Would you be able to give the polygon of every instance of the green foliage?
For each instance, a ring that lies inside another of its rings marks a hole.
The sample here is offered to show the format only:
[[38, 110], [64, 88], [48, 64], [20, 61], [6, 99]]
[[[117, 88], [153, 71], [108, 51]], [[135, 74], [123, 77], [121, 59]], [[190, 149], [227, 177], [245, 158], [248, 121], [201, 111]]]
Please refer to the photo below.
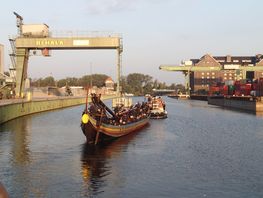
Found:
[[166, 85], [166, 83], [159, 82], [157, 79], [153, 80], [153, 78], [151, 76], [138, 73], [134, 73], [130, 74], [126, 77], [122, 77], [120, 83], [120, 84], [122, 87], [122, 92], [127, 93], [132, 93], [135, 95], [140, 95], [153, 94], [153, 89], [171, 89], [176, 91], [178, 89], [182, 91], [185, 91], [185, 89], [183, 85], [179, 84], [178, 85], [174, 84], [174, 83], [169, 86]]
[[141, 95], [150, 94], [152, 93], [153, 85], [152, 77], [151, 76], [138, 73], [131, 73], [133, 74], [129, 74], [127, 77], [123, 77], [121, 80], [121, 85], [123, 88], [123, 92], [129, 93], [133, 93], [135, 95]]
[[87, 75], [83, 76], [80, 80], [80, 85], [85, 87], [87, 86], [91, 86], [91, 84], [94, 86], [101, 87], [105, 85], [105, 81], [108, 77], [107, 75], [101, 74], [95, 74], [91, 75]]
[[55, 79], [51, 76], [49, 76], [45, 78], [44, 79], [40, 78], [36, 80], [33, 80], [31, 84], [33, 86], [40, 87], [51, 86], [55, 86]]
[[67, 85], [67, 80], [65, 79], [61, 79], [57, 81], [57, 86], [59, 87], [63, 87]]
[[90, 86], [92, 82], [93, 87], [94, 86], [100, 87], [104, 86], [105, 81], [108, 77], [107, 75], [101, 74], [95, 74], [91, 75], [86, 75], [80, 78], [72, 77], [68, 77], [64, 79], [61, 79], [55, 82], [55, 79], [51, 76], [47, 77], [43, 79], [41, 78], [33, 80], [31, 84], [33, 86], [39, 87], [50, 86], [55, 86], [62, 87], [67, 85], [70, 86], [84, 86], [82, 87]]
[[177, 84], [174, 89], [175, 89], [176, 93], [181, 92], [181, 93], [185, 93], [186, 91], [185, 86], [181, 84]]
[[[180, 84], [177, 85], [173, 83], [169, 86], [166, 85], [166, 83], [160, 82], [152, 77], [153, 76], [146, 75], [139, 73], [133, 73], [121, 78], [120, 81], [120, 85], [122, 88], [122, 92], [125, 93], [133, 93], [133, 94], [138, 96], [148, 94], [153, 94], [153, 89], [172, 89], [176, 91], [179, 90], [182, 92], [186, 91], [185, 90], [184, 86]], [[108, 77], [107, 75], [101, 74], [94, 74], [92, 75], [87, 75], [83, 76], [80, 78], [72, 77], [68, 77], [64, 79], [61, 79], [57, 81], [51, 76], [45, 78], [41, 78], [33, 80], [32, 81], [32, 86], [40, 87], [47, 86], [56, 86], [60, 87], [67, 86], [84, 86], [82, 87], [93, 86], [102, 87], [105, 85], [105, 81]]]

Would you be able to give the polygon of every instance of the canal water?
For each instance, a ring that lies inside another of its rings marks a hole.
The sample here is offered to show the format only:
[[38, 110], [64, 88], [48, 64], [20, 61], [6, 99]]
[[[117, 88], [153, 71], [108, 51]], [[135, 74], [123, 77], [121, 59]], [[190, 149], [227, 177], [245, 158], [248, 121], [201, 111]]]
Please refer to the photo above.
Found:
[[207, 197], [229, 197], [234, 198], [263, 197], [263, 117], [244, 113], [227, 110], [208, 105], [202, 101], [188, 101], [165, 98], [169, 117], [164, 120], [151, 120], [149, 126], [134, 134], [119, 139], [106, 145], [98, 147], [88, 146], [85, 142], [85, 138], [80, 128], [80, 117], [84, 106], [75, 107], [32, 115], [13, 120], [0, 127], [0, 180], [5, 186], [12, 197], [139, 197], [149, 198], [158, 197], [200, 198]]

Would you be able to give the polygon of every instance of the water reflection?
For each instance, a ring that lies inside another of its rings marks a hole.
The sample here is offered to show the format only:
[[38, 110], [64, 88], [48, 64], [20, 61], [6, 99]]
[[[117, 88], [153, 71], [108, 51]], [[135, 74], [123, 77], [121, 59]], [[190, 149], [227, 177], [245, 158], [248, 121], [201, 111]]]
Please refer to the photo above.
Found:
[[17, 119], [0, 126], [0, 179], [12, 197], [172, 197], [176, 195], [180, 197], [263, 197], [263, 171], [262, 167], [263, 161], [263, 131], [262, 118], [250, 114], [227, 110], [208, 105], [204, 102], [167, 100], [168, 118], [164, 120], [150, 120], [150, 126], [138, 132], [122, 138], [103, 146], [93, 147], [83, 143], [85, 139], [79, 126], [79, 117], [84, 107], [77, 107], [46, 113], [38, 114]]
[[258, 117], [263, 117], [263, 112], [256, 112], [247, 110], [237, 109], [239, 108], [222, 107], [214, 105], [211, 105], [204, 101], [194, 100], [179, 100], [181, 101], [176, 100], [172, 101], [170, 98], [170, 100], [166, 102], [171, 105], [172, 104], [180, 105], [185, 107], [189, 107], [189, 109], [194, 111], [194, 107], [195, 108], [199, 110], [200, 110], [201, 107], [202, 109], [203, 110], [215, 111], [219, 111], [223, 110], [225, 111], [236, 112], [241, 114], [245, 114], [254, 115]]
[[31, 130], [31, 118], [30, 116], [28, 117], [23, 117], [6, 123], [1, 127], [0, 132], [7, 132], [11, 134], [10, 137], [11, 139], [10, 143], [12, 144], [11, 147], [10, 158], [14, 164], [26, 164], [30, 163], [30, 149], [29, 149]]
[[[29, 116], [27, 117], [23, 117], [8, 122], [2, 125], [0, 129], [0, 133], [8, 135], [8, 144], [0, 144], [2, 148], [5, 152], [3, 157], [7, 161], [3, 161], [2, 168], [1, 172], [10, 175], [12, 178], [10, 185], [8, 187], [9, 194], [12, 195], [13, 192], [16, 191], [20, 192], [24, 197], [28, 196], [30, 189], [27, 182], [30, 177], [30, 172], [26, 171], [27, 167], [31, 162], [30, 139], [31, 141], [31, 117]], [[8, 166], [4, 165], [9, 161]], [[10, 173], [10, 165], [12, 170]]]
[[84, 183], [84, 191], [85, 191], [84, 195], [87, 196], [93, 195], [97, 195], [103, 192], [103, 188], [107, 186], [107, 176], [111, 177], [111, 179], [117, 181], [111, 181], [116, 184], [120, 183], [118, 178], [111, 174], [119, 170], [115, 170], [116, 167], [110, 167], [110, 160], [120, 157], [124, 153], [126, 152], [130, 142], [134, 140], [137, 134], [141, 131], [134, 133], [115, 140], [111, 142], [101, 145], [96, 146], [87, 144], [87, 143], [83, 144], [82, 149], [81, 164], [82, 162], [82, 175]]
[[263, 112], [257, 112], [256, 115], [258, 117], [262, 117], [263, 119]]

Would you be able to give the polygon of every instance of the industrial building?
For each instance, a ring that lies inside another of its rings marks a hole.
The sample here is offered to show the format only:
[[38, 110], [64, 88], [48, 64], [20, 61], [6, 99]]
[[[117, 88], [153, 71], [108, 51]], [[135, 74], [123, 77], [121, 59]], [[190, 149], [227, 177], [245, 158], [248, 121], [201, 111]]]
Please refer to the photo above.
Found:
[[4, 85], [5, 81], [4, 68], [4, 47], [1, 43], [0, 46], [0, 88]]
[[0, 45], [0, 73], [3, 74], [4, 72], [4, 47], [1, 43]]
[[207, 54], [198, 59], [192, 59], [189, 61], [185, 61], [185, 65], [188, 65], [193, 68], [198, 66], [200, 67], [221, 68], [221, 70], [210, 70], [212, 71], [206, 70], [194, 71], [190, 73], [190, 83], [191, 93], [200, 93], [208, 91], [210, 85], [215, 84], [219, 82], [225, 82], [231, 80], [249, 79], [252, 80], [258, 78], [263, 77], [263, 70], [259, 70], [260, 66], [263, 66], [263, 55], [260, 54], [255, 56], [229, 56], [231, 55], [223, 56], [212, 56]]

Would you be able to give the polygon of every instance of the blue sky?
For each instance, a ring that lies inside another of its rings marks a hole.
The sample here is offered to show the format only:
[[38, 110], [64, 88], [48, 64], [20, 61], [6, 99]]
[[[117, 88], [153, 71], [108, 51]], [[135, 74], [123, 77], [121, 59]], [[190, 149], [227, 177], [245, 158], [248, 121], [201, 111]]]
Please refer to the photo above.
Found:
[[[178, 64], [183, 60], [198, 58], [207, 53], [214, 55], [254, 55], [263, 52], [263, 24], [261, 20], [263, 16], [262, 8], [263, 1], [257, 0], [161, 0], [81, 0], [70, 1], [60, 0], [53, 1], [49, 0], [43, 1], [28, 0], [26, 1], [10, 0], [1, 4], [0, 13], [1, 20], [0, 43], [5, 45], [5, 61], [6, 69], [10, 63], [8, 53], [10, 46], [8, 40], [9, 35], [15, 35], [17, 31], [14, 11], [23, 16], [25, 24], [45, 23], [49, 25], [51, 31], [55, 32], [66, 31], [100, 31], [113, 32], [122, 34], [124, 46], [123, 59], [123, 75], [136, 72], [150, 75], [168, 84], [185, 82], [182, 73], [160, 71], [158, 68], [160, 64]], [[38, 57], [30, 57], [28, 73], [31, 78], [53, 75], [57, 79], [72, 76], [78, 77], [89, 74], [92, 66], [92, 73], [103, 73], [116, 78], [116, 52], [112, 50], [102, 50], [92, 51], [88, 50], [76, 51], [53, 51], [50, 58]]]

